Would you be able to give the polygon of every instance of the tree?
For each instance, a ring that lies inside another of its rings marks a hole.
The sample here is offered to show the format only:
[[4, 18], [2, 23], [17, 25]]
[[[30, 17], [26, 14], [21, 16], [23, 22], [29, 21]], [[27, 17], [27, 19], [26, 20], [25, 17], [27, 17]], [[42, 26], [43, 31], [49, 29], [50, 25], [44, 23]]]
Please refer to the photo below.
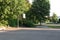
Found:
[[55, 23], [58, 22], [58, 16], [54, 13], [53, 12], [52, 21], [53, 22]]
[[[6, 25], [14, 26], [18, 25], [16, 24], [17, 20], [16, 22], [17, 19], [17, 16], [22, 14], [28, 11], [29, 9], [29, 4], [27, 0], [0, 0], [0, 21], [5, 20], [3, 21], [7, 21], [7, 24]], [[19, 19], [20, 19], [20, 18], [19, 17]], [[2, 24], [3, 24], [3, 23], [2, 22]]]
[[27, 19], [29, 19], [36, 22], [36, 21], [40, 22], [40, 24], [41, 26], [41, 22], [45, 20], [47, 18], [44, 16], [49, 16], [50, 9], [50, 5], [49, 0], [34, 0], [34, 1], [29, 12], [25, 15], [27, 15]]

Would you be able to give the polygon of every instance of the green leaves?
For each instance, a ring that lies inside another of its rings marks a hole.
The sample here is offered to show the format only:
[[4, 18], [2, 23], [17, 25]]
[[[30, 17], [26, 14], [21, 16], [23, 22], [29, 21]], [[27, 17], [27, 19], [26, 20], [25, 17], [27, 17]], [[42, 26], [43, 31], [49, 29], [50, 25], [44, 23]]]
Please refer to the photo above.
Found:
[[54, 13], [53, 12], [52, 21], [53, 22], [55, 23], [58, 22], [58, 18], [56, 14]]
[[[0, 0], [0, 21], [5, 20], [3, 21], [7, 21], [8, 19], [8, 24], [9, 26], [9, 21], [10, 21], [10, 25], [12, 22], [11, 21], [13, 21], [15, 25], [16, 23], [15, 24], [14, 20], [17, 20], [17, 15], [20, 15], [28, 11], [29, 9], [29, 4], [27, 0]], [[12, 25], [13, 25], [13, 24], [12, 24]]]
[[50, 9], [50, 5], [49, 0], [34, 0], [34, 1], [29, 12], [25, 15], [27, 15], [27, 19], [29, 19], [33, 21], [39, 20], [38, 21], [40, 22], [44, 20], [45, 20], [45, 16], [49, 16]]

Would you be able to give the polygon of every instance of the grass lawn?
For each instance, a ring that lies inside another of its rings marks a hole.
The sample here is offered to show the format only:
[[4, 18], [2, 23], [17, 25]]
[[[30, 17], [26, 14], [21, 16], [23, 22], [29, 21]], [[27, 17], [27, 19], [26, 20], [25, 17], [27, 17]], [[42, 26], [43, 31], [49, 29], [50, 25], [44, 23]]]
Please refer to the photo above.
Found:
[[46, 24], [46, 26], [48, 26], [50, 28], [60, 28], [60, 24]]
[[60, 28], [60, 26], [47, 26], [50, 28]]

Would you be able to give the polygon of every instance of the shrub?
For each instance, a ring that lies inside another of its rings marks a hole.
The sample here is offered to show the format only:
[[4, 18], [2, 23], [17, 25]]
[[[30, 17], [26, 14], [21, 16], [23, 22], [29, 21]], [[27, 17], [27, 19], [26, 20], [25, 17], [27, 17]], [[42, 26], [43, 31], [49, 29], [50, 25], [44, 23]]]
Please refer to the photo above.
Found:
[[15, 19], [10, 19], [12, 20], [8, 20], [9, 26], [13, 27], [17, 27], [17, 20]]
[[35, 27], [33, 22], [26, 20], [27, 21], [23, 21], [23, 25], [27, 27]]
[[0, 26], [7, 26], [8, 25], [8, 21], [3, 20], [1, 21], [0, 22]]

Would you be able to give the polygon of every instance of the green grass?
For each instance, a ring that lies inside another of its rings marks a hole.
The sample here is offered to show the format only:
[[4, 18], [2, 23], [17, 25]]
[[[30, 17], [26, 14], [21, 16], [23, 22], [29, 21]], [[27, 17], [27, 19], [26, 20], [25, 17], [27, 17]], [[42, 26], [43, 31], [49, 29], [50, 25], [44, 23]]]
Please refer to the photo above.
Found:
[[47, 27], [54, 28], [60, 28], [60, 26], [49, 26]]

